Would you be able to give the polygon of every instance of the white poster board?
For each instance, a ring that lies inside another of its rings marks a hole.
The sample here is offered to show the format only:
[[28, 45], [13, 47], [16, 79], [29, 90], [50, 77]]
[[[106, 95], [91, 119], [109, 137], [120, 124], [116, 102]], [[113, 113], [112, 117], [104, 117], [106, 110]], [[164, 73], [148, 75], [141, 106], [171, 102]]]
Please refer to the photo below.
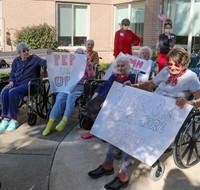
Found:
[[193, 106], [187, 104], [182, 110], [175, 103], [175, 99], [162, 96], [158, 94], [127, 86], [123, 87], [121, 83], [114, 82], [102, 107], [91, 130], [92, 134], [112, 144], [125, 152], [150, 166], [152, 166], [174, 140], [179, 130]]
[[151, 72], [152, 60], [147, 60], [149, 61], [140, 58], [136, 56], [128, 55], [128, 54], [126, 55], [122, 53], [120, 53], [115, 60], [110, 66], [106, 72], [103, 78], [104, 80], [108, 80], [108, 79], [115, 71], [115, 65], [118, 59], [124, 56], [128, 57], [129, 61], [131, 65], [132, 71], [132, 73], [138, 74], [138, 78], [137, 82], [139, 83], [144, 82], [149, 80], [150, 72]]
[[70, 93], [73, 89], [76, 86], [83, 76], [85, 72], [87, 57], [86, 59], [86, 55], [72, 53], [60, 52], [54, 52], [52, 53], [47, 55], [47, 64], [49, 83], [50, 81], [51, 92], [61, 92]]

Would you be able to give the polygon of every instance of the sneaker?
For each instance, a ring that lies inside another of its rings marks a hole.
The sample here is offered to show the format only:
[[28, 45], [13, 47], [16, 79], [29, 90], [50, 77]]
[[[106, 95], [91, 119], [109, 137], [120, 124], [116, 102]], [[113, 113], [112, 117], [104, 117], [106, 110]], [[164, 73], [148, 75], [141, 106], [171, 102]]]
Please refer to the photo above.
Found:
[[19, 122], [16, 120], [10, 120], [10, 122], [6, 130], [7, 131], [12, 131], [16, 130], [19, 125]]
[[9, 125], [9, 121], [4, 119], [1, 121], [0, 127], [0, 131], [5, 131]]

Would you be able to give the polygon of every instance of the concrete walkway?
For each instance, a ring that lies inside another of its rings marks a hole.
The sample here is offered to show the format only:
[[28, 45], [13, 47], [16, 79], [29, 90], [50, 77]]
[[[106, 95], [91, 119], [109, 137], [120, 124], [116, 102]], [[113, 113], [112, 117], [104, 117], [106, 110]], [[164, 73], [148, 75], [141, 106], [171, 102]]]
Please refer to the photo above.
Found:
[[[39, 119], [36, 126], [30, 127], [26, 122], [26, 111], [21, 114], [20, 122], [23, 124], [14, 132], [5, 132], [0, 135], [0, 175], [1, 189], [4, 190], [104, 190], [103, 186], [109, 181], [112, 180], [113, 176], [105, 176], [97, 180], [91, 179], [87, 176], [88, 171], [97, 167], [102, 161], [108, 146], [109, 145], [96, 138], [85, 140], [80, 138], [80, 135], [85, 132], [85, 131], [77, 127], [78, 121], [77, 116], [77, 112], [75, 111], [70, 121], [69, 126], [61, 133], [55, 132], [44, 138], [41, 134], [47, 121]], [[200, 164], [186, 170], [181, 170], [175, 166], [172, 156], [168, 155], [169, 156], [165, 163], [166, 170], [161, 180], [157, 182], [150, 181], [149, 172], [149, 167], [143, 164], [136, 163], [129, 171], [131, 176], [130, 185], [124, 190], [146, 190], [148, 187], [148, 190], [200, 190]], [[115, 172], [119, 168], [120, 162], [116, 160], [115, 165]]]

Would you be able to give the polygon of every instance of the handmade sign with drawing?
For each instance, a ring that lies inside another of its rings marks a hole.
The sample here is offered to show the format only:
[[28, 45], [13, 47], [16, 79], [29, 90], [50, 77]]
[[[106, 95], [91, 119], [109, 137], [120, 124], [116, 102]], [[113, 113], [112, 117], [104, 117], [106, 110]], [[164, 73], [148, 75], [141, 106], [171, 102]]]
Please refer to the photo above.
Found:
[[148, 80], [149, 80], [150, 72], [151, 72], [152, 60], [147, 60], [149, 61], [140, 58], [136, 56], [126, 55], [121, 52], [117, 57], [115, 60], [110, 66], [106, 72], [103, 78], [105, 80], [107, 80], [115, 71], [115, 67], [114, 67], [118, 59], [124, 56], [128, 57], [131, 66], [132, 72], [138, 75], [138, 79], [137, 82], [144, 82]]
[[92, 134], [112, 144], [120, 149], [150, 166], [152, 166], [156, 161], [171, 144], [174, 141], [175, 137], [192, 108], [192, 106], [188, 104], [182, 109], [175, 104], [175, 99], [150, 92], [127, 86], [123, 87], [121, 83], [114, 82], [102, 107], [91, 130]]
[[62, 52], [55, 52], [47, 55], [47, 59], [48, 77], [50, 82], [51, 92], [61, 92], [70, 93], [73, 89], [76, 86], [83, 76], [85, 71], [87, 59], [85, 55]]

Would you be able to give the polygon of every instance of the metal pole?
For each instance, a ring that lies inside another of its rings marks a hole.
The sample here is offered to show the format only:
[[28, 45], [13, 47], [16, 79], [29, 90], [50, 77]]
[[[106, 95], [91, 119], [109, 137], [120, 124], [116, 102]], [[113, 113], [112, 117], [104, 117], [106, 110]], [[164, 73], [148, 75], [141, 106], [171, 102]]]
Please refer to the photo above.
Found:
[[192, 39], [192, 34], [193, 30], [192, 32], [193, 25], [193, 21], [192, 17], [193, 19], [193, 14], [194, 8], [195, 0], [191, 0], [190, 12], [189, 21], [189, 27], [188, 42], [188, 48], [187, 48], [189, 53], [190, 51], [191, 53]]

